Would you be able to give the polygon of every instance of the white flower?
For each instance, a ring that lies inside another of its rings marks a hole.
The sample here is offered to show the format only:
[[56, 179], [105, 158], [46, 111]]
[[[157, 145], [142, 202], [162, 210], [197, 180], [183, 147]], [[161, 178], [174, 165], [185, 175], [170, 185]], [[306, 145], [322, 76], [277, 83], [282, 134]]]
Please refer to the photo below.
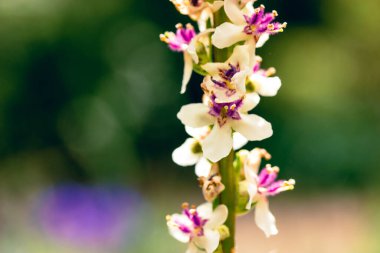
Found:
[[[198, 177], [202, 176], [207, 177], [211, 168], [211, 163], [206, 160], [203, 156], [201, 145], [202, 142], [207, 136], [210, 133], [211, 129], [207, 126], [199, 128], [193, 128], [186, 126], [185, 128], [186, 132], [193, 138], [187, 138], [183, 144], [179, 147], [174, 150], [172, 154], [172, 158], [175, 163], [181, 166], [190, 166], [195, 165], [195, 172]], [[248, 141], [245, 137], [235, 131], [233, 134], [233, 146], [234, 150], [239, 149], [245, 145]]]
[[183, 106], [177, 115], [178, 117], [184, 125], [196, 128], [213, 125], [212, 129], [209, 135], [205, 138], [201, 144], [203, 153], [206, 158], [213, 162], [216, 162], [228, 155], [231, 150], [233, 145], [232, 136], [232, 130], [233, 130], [241, 134], [247, 139], [252, 141], [257, 140], [261, 140], [269, 137], [273, 134], [271, 124], [262, 118], [256, 115], [246, 113], [257, 105], [257, 96], [252, 93], [243, 98], [227, 103], [217, 103], [214, 96], [211, 97], [208, 105], [200, 103], [196, 103]]
[[250, 44], [256, 44], [256, 48], [262, 46], [269, 37], [271, 35], [282, 31], [286, 27], [286, 23], [281, 24], [273, 21], [277, 15], [276, 11], [269, 13], [265, 13], [265, 7], [262, 5], [254, 10], [249, 3], [244, 9], [240, 9], [239, 0], [225, 0], [224, 9], [228, 17], [233, 23], [226, 22], [217, 27], [212, 37], [212, 43], [218, 48], [223, 48], [228, 47], [238, 42], [243, 41]]
[[224, 2], [222, 1], [214, 1], [212, 4], [207, 1], [203, 0], [169, 0], [174, 4], [176, 8], [180, 13], [184, 15], [188, 15], [192, 20], [198, 21], [198, 26], [201, 32], [206, 29], [206, 23], [209, 18], [213, 26], [213, 13], [219, 10], [223, 6]]
[[209, 29], [197, 34], [196, 33], [193, 26], [191, 24], [187, 24], [185, 28], [181, 23], [176, 25], [177, 30], [176, 33], [170, 32], [165, 32], [164, 34], [160, 34], [160, 40], [168, 44], [169, 48], [173, 51], [179, 52], [183, 52], [184, 60], [184, 66], [182, 83], [181, 88], [181, 93], [184, 93], [186, 91], [186, 87], [191, 77], [193, 69], [193, 62], [198, 65], [199, 59], [196, 50], [195, 46], [197, 41], [198, 41], [204, 36], [213, 31], [213, 29]]
[[189, 243], [186, 253], [213, 253], [218, 247], [221, 237], [218, 230], [224, 223], [227, 220], [228, 210], [225, 205], [220, 205], [213, 211], [211, 203], [206, 203], [194, 208], [189, 208], [188, 204], [184, 204], [182, 214], [174, 214], [167, 217], [167, 224], [171, 235], [180, 242]]
[[262, 67], [260, 67], [262, 60], [262, 58], [258, 56], [255, 56], [255, 63], [253, 68], [253, 72], [248, 78], [247, 86], [248, 86], [247, 90], [251, 90], [257, 93], [261, 96], [275, 96], [281, 86], [281, 82], [280, 78], [276, 76], [272, 78], [272, 76], [275, 72], [275, 68], [270, 68], [266, 70], [260, 68]]
[[268, 196], [273, 196], [285, 191], [294, 189], [295, 180], [291, 179], [286, 181], [284, 180], [276, 180], [280, 169], [277, 166], [273, 167], [269, 164], [259, 172], [260, 163], [262, 158], [270, 159], [270, 154], [264, 149], [257, 148], [245, 155], [244, 162], [244, 171], [246, 179], [249, 198], [246, 208], [250, 211], [252, 203], [256, 203], [255, 208], [255, 221], [257, 225], [265, 234], [268, 237], [272, 235], [276, 235], [278, 232], [275, 222], [275, 218], [269, 209]]
[[254, 53], [254, 49], [249, 45], [244, 45], [242, 46], [236, 46], [230, 58], [223, 63], [208, 63], [202, 66], [203, 69], [207, 71], [210, 76], [206, 76], [202, 85], [209, 92], [216, 95], [216, 102], [220, 103], [223, 102], [230, 102], [236, 100], [241, 97], [246, 93], [246, 79], [253, 71], [254, 62], [252, 61]]

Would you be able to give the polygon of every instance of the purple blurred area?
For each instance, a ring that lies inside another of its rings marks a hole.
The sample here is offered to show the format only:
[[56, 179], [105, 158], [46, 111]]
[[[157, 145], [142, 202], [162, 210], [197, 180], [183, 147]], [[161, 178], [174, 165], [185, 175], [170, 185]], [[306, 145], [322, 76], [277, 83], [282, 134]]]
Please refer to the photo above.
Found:
[[45, 233], [57, 240], [61, 240], [71, 244], [88, 246], [105, 247], [115, 247], [128, 242], [132, 233], [136, 230], [136, 221], [141, 211], [139, 210], [142, 206], [142, 200], [139, 194], [132, 190], [127, 188], [111, 186], [88, 186], [76, 184], [66, 184], [53, 187], [44, 192], [39, 200], [38, 215], [38, 219]]

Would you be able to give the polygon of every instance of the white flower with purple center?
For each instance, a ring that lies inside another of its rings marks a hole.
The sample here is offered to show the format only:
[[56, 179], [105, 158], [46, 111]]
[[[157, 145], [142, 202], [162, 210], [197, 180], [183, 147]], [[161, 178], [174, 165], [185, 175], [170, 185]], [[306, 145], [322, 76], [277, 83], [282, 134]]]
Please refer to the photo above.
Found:
[[225, 205], [220, 205], [213, 210], [211, 203], [206, 203], [201, 205], [196, 208], [195, 207], [189, 208], [189, 204], [184, 203], [182, 214], [174, 214], [170, 216], [167, 216], [167, 224], [169, 229], [169, 233], [177, 240], [184, 243], [189, 243], [186, 253], [213, 253], [217, 248], [221, 239], [221, 236], [218, 230], [224, 223], [227, 220], [228, 210]]
[[272, 77], [275, 73], [275, 69], [273, 67], [266, 69], [261, 69], [262, 58], [256, 55], [255, 60], [255, 64], [253, 68], [253, 74], [249, 75], [248, 80], [246, 86], [247, 92], [255, 92], [262, 96], [275, 96], [281, 86], [281, 82], [280, 78], [276, 76]]
[[240, 9], [238, 0], [225, 0], [224, 9], [228, 17], [233, 23], [226, 22], [217, 27], [212, 37], [212, 43], [218, 48], [225, 48], [241, 41], [245, 41], [249, 44], [254, 44], [258, 47], [262, 46], [269, 37], [269, 36], [283, 31], [286, 26], [286, 23], [273, 22], [278, 15], [276, 11], [265, 13], [265, 8], [263, 5], [254, 9], [249, 7], [249, 3], [246, 8]]
[[268, 164], [259, 173], [259, 169], [261, 158], [269, 159], [270, 155], [264, 150], [265, 152], [261, 149], [253, 149], [247, 156], [244, 163], [244, 171], [246, 179], [249, 198], [246, 208], [250, 210], [252, 206], [252, 203], [255, 203], [255, 221], [257, 225], [265, 234], [268, 237], [272, 235], [276, 235], [278, 232], [275, 222], [275, 218], [269, 209], [268, 196], [274, 196], [284, 191], [290, 190], [294, 189], [295, 181], [294, 179], [286, 180], [277, 180], [279, 169], [277, 166], [273, 167]]
[[213, 125], [211, 132], [203, 141], [201, 144], [204, 157], [215, 163], [229, 154], [233, 146], [232, 134], [233, 130], [241, 134], [247, 139], [253, 141], [258, 141], [269, 137], [273, 134], [271, 124], [259, 116], [252, 114], [247, 114], [247, 112], [253, 109], [258, 104], [254, 97], [250, 96], [246, 96], [235, 101], [227, 103], [216, 103], [216, 96], [211, 96], [208, 105], [201, 103], [195, 103], [186, 105], [182, 107], [177, 116], [185, 126], [196, 128]]
[[[211, 131], [210, 127], [206, 126], [201, 128], [193, 128], [186, 126], [185, 128], [186, 132], [193, 138], [187, 138], [183, 144], [179, 147], [174, 150], [172, 154], [173, 161], [177, 164], [181, 166], [190, 166], [195, 165], [195, 172], [198, 177], [206, 177], [209, 175], [211, 168], [211, 163], [206, 160], [203, 156], [201, 145], [202, 141], [206, 138]], [[235, 150], [239, 149], [245, 145], [249, 141], [239, 133], [235, 132], [233, 134], [233, 149]]]
[[188, 15], [192, 20], [198, 21], [198, 24], [200, 31], [204, 31], [206, 28], [206, 23], [209, 18], [213, 25], [213, 13], [219, 10], [223, 5], [223, 1], [214, 1], [213, 3], [203, 0], [169, 0], [174, 4], [176, 8], [180, 13], [184, 15]]
[[223, 63], [208, 63], [201, 66], [210, 76], [205, 77], [203, 85], [208, 92], [215, 94], [217, 102], [230, 102], [236, 100], [241, 97], [246, 93], [246, 80], [249, 74], [252, 73], [253, 67], [253, 62], [250, 61], [251, 57], [250, 56], [253, 52], [249, 45], [245, 45], [241, 46], [236, 46], [231, 56]]
[[184, 67], [182, 83], [181, 89], [181, 93], [185, 93], [187, 84], [190, 80], [193, 69], [193, 62], [198, 65], [199, 59], [196, 50], [196, 42], [205, 35], [214, 30], [210, 29], [204, 31], [204, 32], [197, 34], [196, 33], [194, 28], [191, 24], [187, 24], [185, 28], [181, 23], [176, 25], [177, 30], [176, 33], [170, 32], [165, 32], [164, 34], [160, 34], [160, 38], [163, 42], [167, 43], [169, 47], [172, 51], [179, 52], [183, 52], [184, 58]]

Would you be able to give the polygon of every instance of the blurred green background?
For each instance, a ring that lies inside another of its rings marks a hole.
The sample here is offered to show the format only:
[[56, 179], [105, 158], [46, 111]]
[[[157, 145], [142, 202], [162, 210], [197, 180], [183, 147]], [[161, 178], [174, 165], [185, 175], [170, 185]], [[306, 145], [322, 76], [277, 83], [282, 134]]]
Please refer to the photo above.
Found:
[[[200, 100], [199, 76], [193, 75], [188, 92], [183, 95], [179, 94], [182, 71], [182, 55], [171, 52], [158, 38], [159, 33], [173, 30], [176, 22], [188, 23], [189, 19], [179, 14], [169, 1], [128, 0], [88, 1], [60, 0], [0, 0], [0, 7], [0, 216], [0, 253], [89, 252], [184, 252], [185, 247], [168, 236], [164, 218], [167, 213], [178, 212], [182, 201], [202, 202], [193, 169], [177, 167], [171, 160], [171, 152], [185, 140], [186, 134], [176, 115], [181, 105]], [[274, 137], [259, 143], [250, 143], [249, 148], [257, 146], [267, 148], [273, 158], [271, 163], [282, 168], [281, 177], [297, 179], [296, 190], [273, 200], [273, 211], [278, 217], [280, 235], [273, 239], [266, 240], [252, 223], [253, 216], [242, 218], [239, 239], [241, 252], [327, 252], [379, 252], [380, 204], [378, 199], [380, 174], [380, 108], [379, 104], [380, 84], [380, 15], [373, 13], [380, 8], [378, 0], [355, 1], [333, 0], [260, 1], [269, 9], [275, 8], [280, 13], [279, 20], [289, 22], [285, 33], [273, 37], [258, 53], [264, 60], [264, 68], [275, 66], [283, 84], [277, 97], [263, 98], [256, 112], [273, 124]], [[121, 217], [109, 222], [107, 216]]]

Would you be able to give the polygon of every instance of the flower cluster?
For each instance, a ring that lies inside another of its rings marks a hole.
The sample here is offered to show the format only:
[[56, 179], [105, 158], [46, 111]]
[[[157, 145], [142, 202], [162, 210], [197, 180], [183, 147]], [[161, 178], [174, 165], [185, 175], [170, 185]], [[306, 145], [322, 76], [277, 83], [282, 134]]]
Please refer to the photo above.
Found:
[[[281, 86], [281, 79], [275, 75], [274, 67], [266, 69], [261, 68], [262, 58], [256, 54], [256, 48], [262, 47], [270, 36], [283, 31], [287, 24], [275, 21], [278, 15], [276, 11], [266, 12], [264, 5], [254, 7], [255, 0], [233, 0], [217, 1], [195, 0], [170, 0], [181, 14], [186, 15], [198, 23], [198, 31], [190, 24], [185, 25], [177, 24], [175, 32], [166, 32], [160, 35], [160, 39], [167, 44], [170, 50], [183, 53], [184, 65], [181, 93], [185, 92], [193, 71], [205, 77], [200, 85], [203, 93], [202, 102], [183, 105], [176, 117], [184, 124], [187, 133], [191, 136], [171, 154], [174, 162], [181, 166], [195, 166], [195, 171], [206, 202], [197, 208], [184, 203], [182, 214], [175, 214], [167, 217], [167, 223], [171, 235], [178, 240], [189, 244], [188, 252], [220, 252], [221, 242], [230, 235], [226, 220], [229, 214], [237, 212], [243, 213], [255, 209], [255, 220], [257, 225], [268, 236], [277, 234], [274, 215], [269, 211], [268, 197], [294, 188], [295, 180], [276, 180], [280, 169], [269, 164], [260, 169], [261, 159], [270, 159], [270, 154], [264, 149], [256, 148], [251, 151], [239, 150], [249, 141], [260, 141], [273, 135], [272, 125], [263, 118], [250, 112], [259, 104], [261, 97], [275, 96]], [[237, 204], [233, 207], [224, 205], [224, 199], [220, 198], [224, 191], [235, 191], [231, 196], [239, 196], [232, 202]], [[223, 176], [222, 170], [227, 170], [234, 175], [233, 182], [238, 182], [234, 187], [225, 184], [232, 181]], [[223, 167], [221, 161], [232, 154], [233, 158], [230, 167]], [[221, 61], [215, 56], [222, 51], [228, 56]], [[223, 22], [215, 17], [224, 12], [227, 19]], [[239, 209], [241, 202], [244, 207]]]

